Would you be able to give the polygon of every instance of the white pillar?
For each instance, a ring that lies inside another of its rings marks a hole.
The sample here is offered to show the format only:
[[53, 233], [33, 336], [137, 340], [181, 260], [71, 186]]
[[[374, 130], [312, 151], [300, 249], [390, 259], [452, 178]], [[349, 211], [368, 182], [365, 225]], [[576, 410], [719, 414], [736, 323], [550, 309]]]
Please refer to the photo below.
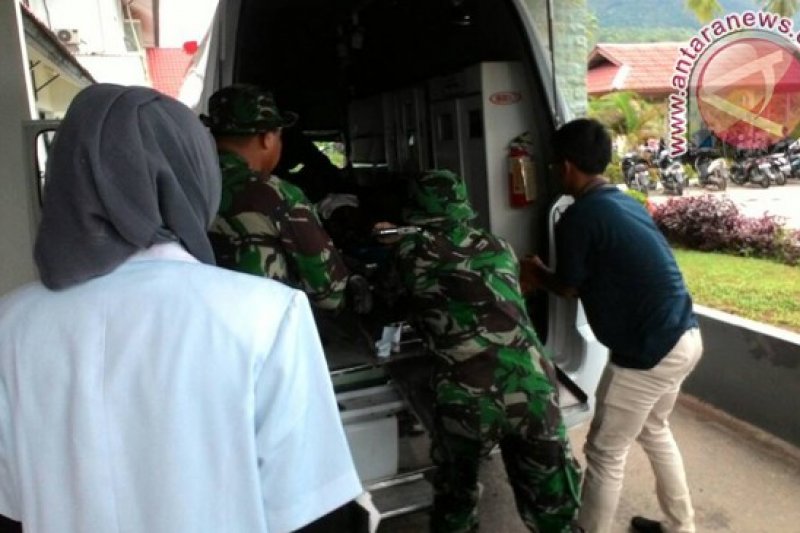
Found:
[[[585, 116], [587, 109], [586, 74], [587, 65], [588, 45], [586, 36], [588, 19], [587, 0], [551, 0], [553, 37], [555, 52], [555, 68], [561, 94], [574, 116]], [[548, 47], [547, 0], [526, 0], [530, 8], [538, 31], [544, 38], [543, 46]]]

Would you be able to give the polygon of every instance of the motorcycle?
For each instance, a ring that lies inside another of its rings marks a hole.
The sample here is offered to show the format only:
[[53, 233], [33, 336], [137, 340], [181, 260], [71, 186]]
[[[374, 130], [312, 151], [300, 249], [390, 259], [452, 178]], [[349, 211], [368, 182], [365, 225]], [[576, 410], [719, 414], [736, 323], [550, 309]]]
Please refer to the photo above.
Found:
[[776, 178], [775, 172], [769, 159], [763, 155], [751, 157], [745, 157], [740, 153], [732, 165], [730, 175], [731, 181], [739, 185], [743, 185], [749, 182], [760, 186], [767, 189]]
[[660, 179], [665, 191], [679, 196], [683, 196], [683, 192], [686, 182], [686, 177], [684, 169], [681, 163], [671, 157], [668, 150], [664, 149], [660, 153], [658, 157], [657, 167], [660, 175]]
[[716, 187], [718, 190], [723, 191], [727, 188], [727, 184], [730, 174], [727, 161], [725, 158], [720, 157], [715, 159], [708, 165], [707, 170], [708, 174], [705, 182], [702, 186], [708, 186], [708, 185]]
[[634, 152], [632, 152], [625, 155], [620, 163], [622, 173], [628, 188], [638, 191], [646, 195], [651, 188], [651, 183], [648, 164], [642, 156]]
[[706, 187], [712, 186], [719, 190], [725, 190], [727, 186], [727, 182], [730, 176], [727, 160], [719, 155], [715, 149], [704, 149], [697, 150], [693, 165], [697, 173], [700, 186], [705, 188]]
[[781, 186], [786, 184], [787, 180], [791, 175], [791, 165], [787, 157], [782, 153], [779, 152], [768, 155], [767, 157], [770, 162], [774, 176], [774, 183]]
[[790, 136], [777, 142], [772, 148], [770, 156], [772, 160], [774, 169], [780, 175], [776, 175], [776, 184], [780, 185], [784, 185], [789, 178], [800, 177], [800, 150], [797, 145], [797, 141], [793, 140]]
[[790, 165], [790, 178], [800, 179], [800, 140], [795, 140], [786, 147], [785, 153]]

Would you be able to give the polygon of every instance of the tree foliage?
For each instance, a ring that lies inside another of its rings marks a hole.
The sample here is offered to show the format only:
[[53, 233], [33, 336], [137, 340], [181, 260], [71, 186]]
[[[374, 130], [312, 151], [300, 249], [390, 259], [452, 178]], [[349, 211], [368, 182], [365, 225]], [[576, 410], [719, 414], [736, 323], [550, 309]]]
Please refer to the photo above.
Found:
[[603, 27], [595, 28], [587, 32], [587, 40], [591, 49], [597, 42], [606, 43], [636, 43], [674, 41], [687, 41], [696, 34], [696, 30], [689, 27], [661, 27], [645, 28], [633, 27]]
[[693, 12], [700, 22], [705, 23], [709, 22], [724, 11], [718, 0], [685, 0], [686, 7]]
[[659, 102], [651, 102], [644, 99], [635, 92], [626, 91], [610, 93], [599, 97], [592, 97], [589, 101], [589, 115], [606, 125], [613, 132], [619, 136], [624, 136], [629, 144], [638, 144], [651, 137], [660, 138], [665, 135], [666, 113], [666, 104]]
[[798, 0], [759, 0], [758, 3], [762, 6], [765, 11], [770, 11], [789, 18], [794, 17], [798, 10]]

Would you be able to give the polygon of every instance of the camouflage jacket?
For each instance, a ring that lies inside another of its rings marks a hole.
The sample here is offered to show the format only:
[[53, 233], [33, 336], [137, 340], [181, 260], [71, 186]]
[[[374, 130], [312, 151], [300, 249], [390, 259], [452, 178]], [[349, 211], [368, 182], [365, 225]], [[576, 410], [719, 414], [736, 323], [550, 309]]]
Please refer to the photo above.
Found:
[[396, 253], [398, 270], [411, 297], [411, 304], [417, 325], [431, 350], [449, 363], [462, 363], [479, 356], [487, 365], [499, 357], [529, 352], [531, 346], [543, 353], [541, 345], [529, 319], [519, 285], [519, 264], [513, 251], [505, 241], [487, 232], [464, 223], [456, 223], [448, 226], [430, 226], [420, 233], [406, 236], [397, 246]]
[[231, 269], [275, 279], [306, 292], [312, 304], [321, 309], [339, 309], [343, 304], [348, 272], [342, 259], [302, 191], [295, 186], [274, 176], [266, 179], [255, 174], [241, 157], [228, 151], [219, 154], [223, 179], [222, 196], [218, 215], [209, 232], [218, 265]]

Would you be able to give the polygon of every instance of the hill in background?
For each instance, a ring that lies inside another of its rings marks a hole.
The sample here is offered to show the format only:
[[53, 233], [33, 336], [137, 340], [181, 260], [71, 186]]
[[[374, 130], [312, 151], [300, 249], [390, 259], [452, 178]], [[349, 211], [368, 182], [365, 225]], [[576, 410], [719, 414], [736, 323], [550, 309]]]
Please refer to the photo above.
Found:
[[[596, 23], [592, 45], [596, 42], [652, 42], [678, 40], [686, 40], [693, 36], [702, 25], [691, 11], [685, 8], [683, 0], [588, 0], [588, 7], [595, 17]], [[746, 10], [757, 10], [761, 7], [756, 0], [720, 0], [724, 13], [739, 12]], [[795, 17], [795, 25], [798, 26], [798, 17]]]

